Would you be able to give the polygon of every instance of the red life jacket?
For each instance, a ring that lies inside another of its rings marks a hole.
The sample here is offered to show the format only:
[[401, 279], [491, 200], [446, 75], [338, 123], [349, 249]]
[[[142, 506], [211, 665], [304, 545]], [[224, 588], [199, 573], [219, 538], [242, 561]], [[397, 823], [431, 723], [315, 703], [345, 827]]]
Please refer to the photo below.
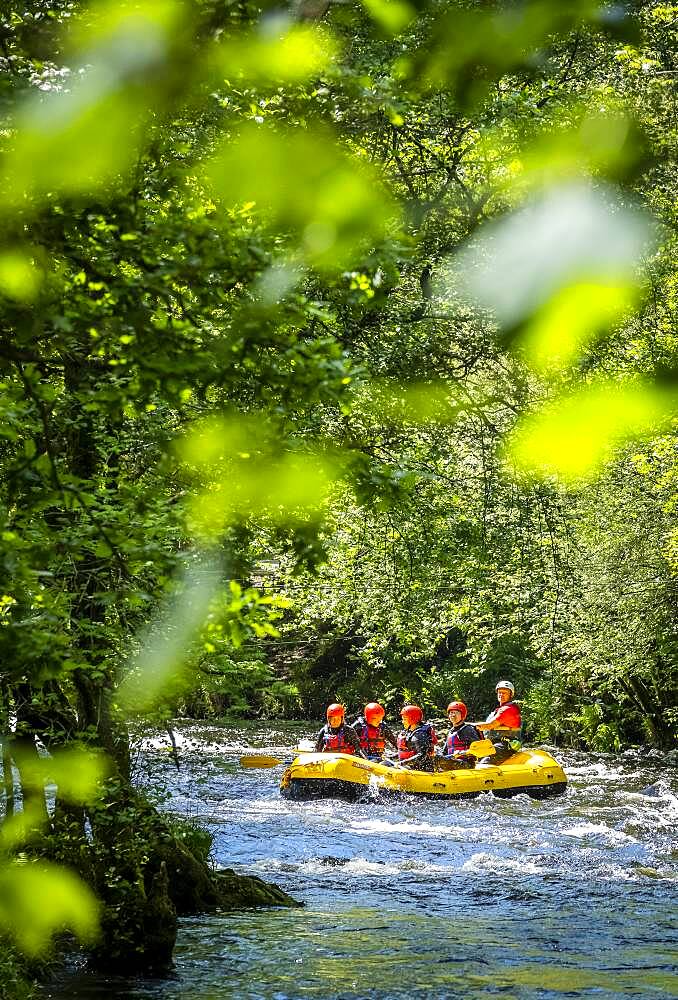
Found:
[[329, 726], [325, 726], [322, 736], [323, 740], [323, 752], [330, 751], [351, 754], [355, 753], [355, 747], [346, 740], [345, 732], [346, 728], [344, 723], [336, 730], [332, 730]]
[[402, 731], [399, 735], [397, 740], [399, 760], [404, 761], [416, 756], [420, 751], [415, 743], [413, 746], [409, 741], [416, 735], [417, 739], [425, 757], [433, 758], [434, 754], [434, 746], [438, 743], [436, 731], [427, 723], [421, 723], [415, 730], [407, 731]]
[[399, 733], [397, 738], [398, 756], [401, 761], [406, 760], [414, 756], [417, 750], [410, 749], [408, 739], [409, 732], [403, 731]]
[[458, 730], [452, 729], [448, 734], [446, 742], [446, 754], [450, 755], [455, 752], [467, 750], [473, 740], [472, 734], [468, 732], [464, 733], [463, 731], [466, 727], [466, 723], [462, 723]]
[[492, 734], [505, 739], [520, 738], [521, 734], [521, 715], [520, 708], [514, 701], [510, 701], [496, 708], [488, 717], [486, 721], [500, 721], [505, 730], [492, 731]]
[[385, 738], [382, 731], [382, 726], [373, 726], [362, 719], [358, 730], [358, 734], [360, 741], [360, 747], [366, 754], [383, 756], [385, 748]]

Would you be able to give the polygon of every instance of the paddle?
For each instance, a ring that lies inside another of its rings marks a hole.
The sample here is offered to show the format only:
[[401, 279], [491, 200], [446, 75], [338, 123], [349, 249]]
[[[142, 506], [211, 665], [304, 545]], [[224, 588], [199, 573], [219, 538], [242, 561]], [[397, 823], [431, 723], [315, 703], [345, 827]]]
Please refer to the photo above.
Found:
[[242, 767], [249, 768], [271, 768], [288, 762], [272, 756], [264, 755], [244, 755], [239, 758], [239, 762]]
[[313, 751], [299, 747], [294, 756], [283, 759], [268, 755], [262, 754], [244, 755], [239, 758], [239, 762], [242, 767], [249, 768], [268, 768], [291, 763], [295, 756], [301, 753], [308, 753]]
[[437, 755], [435, 758], [435, 765], [438, 770], [443, 771], [454, 770], [465, 766], [470, 767], [475, 765], [468, 761], [464, 764], [464, 759], [470, 756], [477, 758], [485, 757], [496, 753], [496, 749], [489, 739], [481, 739], [483, 740], [473, 741], [465, 751], [458, 752], [451, 756]]

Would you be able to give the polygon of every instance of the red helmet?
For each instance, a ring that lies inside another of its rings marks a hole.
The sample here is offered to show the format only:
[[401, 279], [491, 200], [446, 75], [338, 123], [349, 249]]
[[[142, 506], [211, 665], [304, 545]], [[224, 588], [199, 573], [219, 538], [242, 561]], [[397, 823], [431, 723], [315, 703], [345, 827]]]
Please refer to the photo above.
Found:
[[419, 723], [423, 720], [423, 711], [419, 706], [413, 705], [405, 705], [401, 711], [401, 719], [411, 725], [415, 725]]
[[340, 716], [343, 721], [345, 714], [345, 710], [343, 705], [336, 703], [334, 703], [329, 705], [326, 712], [326, 716], [329, 722], [330, 717], [336, 716]]
[[364, 709], [364, 717], [367, 723], [374, 726], [379, 726], [385, 716], [385, 710], [381, 705], [375, 702], [371, 702], [366, 705]]
[[457, 711], [461, 714], [462, 722], [467, 716], [467, 707], [463, 702], [457, 701], [455, 702], [451, 702], [447, 707], [447, 711], [448, 715], [451, 711]]

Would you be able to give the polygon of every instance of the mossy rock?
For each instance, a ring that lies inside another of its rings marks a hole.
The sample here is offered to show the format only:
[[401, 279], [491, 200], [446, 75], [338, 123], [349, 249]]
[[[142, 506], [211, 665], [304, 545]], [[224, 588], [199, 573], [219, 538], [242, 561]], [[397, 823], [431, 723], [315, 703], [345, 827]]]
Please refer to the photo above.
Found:
[[277, 886], [254, 876], [239, 875], [230, 869], [214, 871], [201, 860], [197, 859], [183, 844], [175, 840], [156, 844], [152, 862], [157, 871], [158, 862], [164, 862], [169, 879], [169, 896], [179, 915], [190, 915], [208, 911], [273, 906], [303, 906]]
[[269, 883], [255, 876], [248, 876], [235, 873], [232, 869], [224, 869], [213, 873], [213, 879], [220, 893], [219, 910], [232, 910], [261, 907], [302, 907], [304, 904], [294, 899], [274, 883]]
[[169, 896], [179, 915], [191, 915], [215, 909], [220, 905], [220, 893], [215, 883], [213, 873], [205, 863], [196, 857], [181, 843], [174, 839], [167, 839], [154, 845], [152, 856], [153, 871], [157, 871], [160, 864], [165, 863], [169, 882]]

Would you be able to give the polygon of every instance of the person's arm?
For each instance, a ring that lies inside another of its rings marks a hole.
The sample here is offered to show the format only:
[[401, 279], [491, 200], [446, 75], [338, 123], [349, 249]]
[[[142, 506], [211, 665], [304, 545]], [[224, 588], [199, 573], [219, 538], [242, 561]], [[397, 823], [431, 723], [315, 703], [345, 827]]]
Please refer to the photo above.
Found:
[[317, 735], [316, 739], [315, 752], [322, 752], [324, 745], [324, 741], [325, 727], [323, 727]]
[[509, 702], [500, 708], [497, 713], [496, 724], [496, 730], [520, 730], [522, 725], [521, 714], [519, 706], [513, 702]]
[[476, 728], [483, 732], [493, 730], [498, 728], [502, 728], [498, 722], [498, 720], [491, 721], [471, 723]]
[[483, 731], [498, 730], [506, 730], [519, 729], [521, 726], [520, 717], [514, 718], [513, 723], [510, 720], [510, 716], [514, 715], [513, 712], [509, 714], [503, 710], [506, 706], [502, 706], [495, 715], [498, 716], [491, 721], [470, 724]]
[[473, 722], [469, 724], [475, 727], [482, 732], [498, 729], [505, 728], [505, 725], [500, 721], [502, 713], [503, 706], [500, 706], [492, 712], [484, 722]]
[[461, 740], [462, 741], [470, 743], [479, 740], [483, 739], [477, 727], [480, 724], [474, 723], [464, 723], [459, 729], [458, 734]]

